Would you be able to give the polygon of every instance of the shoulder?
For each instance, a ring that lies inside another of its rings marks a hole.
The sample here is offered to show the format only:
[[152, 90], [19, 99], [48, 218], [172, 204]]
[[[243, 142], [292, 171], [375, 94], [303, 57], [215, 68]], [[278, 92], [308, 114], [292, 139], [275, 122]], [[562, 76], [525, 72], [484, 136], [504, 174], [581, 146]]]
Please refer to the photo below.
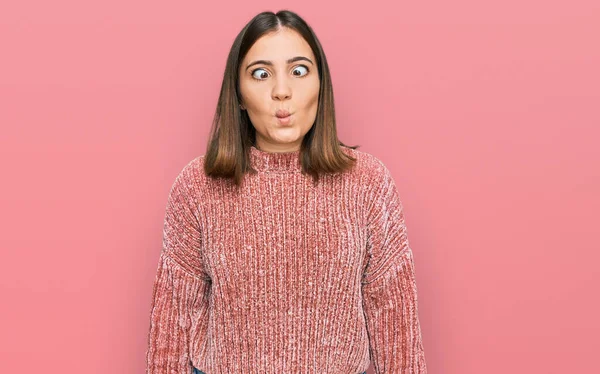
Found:
[[181, 166], [173, 182], [172, 189], [175, 188], [184, 189], [190, 192], [196, 190], [205, 183], [204, 165], [204, 155], [199, 155], [188, 161]]
[[346, 147], [342, 147], [344, 152], [356, 159], [356, 163], [355, 170], [366, 183], [371, 184], [378, 184], [388, 179], [392, 178], [390, 170], [382, 160], [376, 156], [368, 152], [357, 149], [354, 149]]
[[367, 212], [372, 212], [374, 207], [385, 207], [400, 203], [399, 200], [397, 185], [393, 176], [387, 165], [378, 157], [370, 153], [356, 149], [354, 150], [350, 149], [350, 154], [357, 159], [356, 166], [356, 180], [362, 187], [366, 204], [365, 208]]

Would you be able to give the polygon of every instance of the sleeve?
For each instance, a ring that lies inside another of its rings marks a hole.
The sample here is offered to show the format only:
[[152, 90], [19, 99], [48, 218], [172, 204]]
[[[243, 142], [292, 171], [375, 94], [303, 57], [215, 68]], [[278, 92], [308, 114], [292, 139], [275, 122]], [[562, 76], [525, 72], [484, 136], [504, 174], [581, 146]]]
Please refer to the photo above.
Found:
[[196, 198], [193, 194], [193, 174], [189, 168], [184, 168], [174, 182], [169, 193], [164, 220], [162, 247], [154, 283], [146, 356], [146, 374], [192, 374], [191, 354], [196, 340], [205, 336], [208, 317], [208, 302], [211, 282], [210, 278], [204, 269], [201, 254], [201, 237]]
[[376, 374], [425, 374], [427, 371], [418, 312], [417, 292], [413, 254], [409, 245], [402, 204], [399, 198], [396, 185], [388, 169], [383, 167], [383, 178], [378, 178], [374, 186], [375, 190], [367, 215], [367, 246], [368, 260], [362, 280], [363, 308], [366, 318], [371, 358]]

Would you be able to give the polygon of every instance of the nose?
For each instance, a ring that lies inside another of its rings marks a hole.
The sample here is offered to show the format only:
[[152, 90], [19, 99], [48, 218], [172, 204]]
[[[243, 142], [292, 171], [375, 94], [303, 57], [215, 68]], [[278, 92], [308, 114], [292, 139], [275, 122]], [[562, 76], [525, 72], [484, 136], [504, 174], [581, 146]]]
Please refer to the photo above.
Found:
[[290, 99], [292, 94], [290, 85], [288, 80], [284, 77], [285, 78], [274, 79], [275, 83], [273, 88], [272, 95], [273, 100], [283, 100]]

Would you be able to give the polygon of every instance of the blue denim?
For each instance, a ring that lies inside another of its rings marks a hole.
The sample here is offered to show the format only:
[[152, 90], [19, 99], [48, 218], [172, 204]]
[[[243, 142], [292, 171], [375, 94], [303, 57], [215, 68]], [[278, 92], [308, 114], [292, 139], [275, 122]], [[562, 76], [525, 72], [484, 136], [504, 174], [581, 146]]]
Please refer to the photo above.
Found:
[[[191, 374], [207, 374], [205, 373], [204, 372], [199, 370], [194, 367], [193, 369], [193, 373]], [[362, 373], [362, 374], [366, 374], [366, 371]]]

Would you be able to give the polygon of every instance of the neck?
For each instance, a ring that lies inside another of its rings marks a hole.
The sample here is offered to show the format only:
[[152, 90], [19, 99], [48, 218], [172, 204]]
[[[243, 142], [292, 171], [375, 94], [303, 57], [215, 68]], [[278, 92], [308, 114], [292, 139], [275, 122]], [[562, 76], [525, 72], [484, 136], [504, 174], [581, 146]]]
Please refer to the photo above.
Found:
[[250, 159], [252, 167], [258, 171], [295, 172], [301, 171], [301, 166], [299, 158], [300, 154], [300, 150], [285, 152], [269, 152], [258, 149], [255, 145], [250, 146]]

